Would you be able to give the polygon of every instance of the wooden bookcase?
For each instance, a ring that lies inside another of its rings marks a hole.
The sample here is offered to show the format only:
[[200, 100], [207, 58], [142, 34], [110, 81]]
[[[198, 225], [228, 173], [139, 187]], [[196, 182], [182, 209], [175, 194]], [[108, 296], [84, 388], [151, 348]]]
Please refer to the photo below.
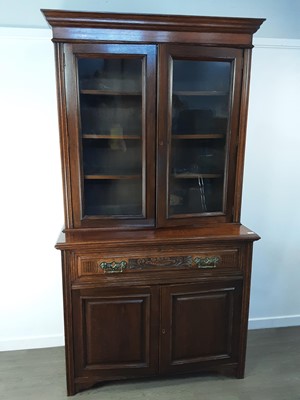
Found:
[[253, 242], [260, 237], [240, 224], [240, 218], [252, 37], [264, 19], [91, 13], [50, 10], [42, 10], [53, 31], [56, 60], [58, 102], [65, 216], [65, 228], [56, 246], [62, 252], [66, 350], [67, 386], [69, 396], [102, 381], [203, 371], [229, 372], [239, 378], [244, 376], [252, 252]]

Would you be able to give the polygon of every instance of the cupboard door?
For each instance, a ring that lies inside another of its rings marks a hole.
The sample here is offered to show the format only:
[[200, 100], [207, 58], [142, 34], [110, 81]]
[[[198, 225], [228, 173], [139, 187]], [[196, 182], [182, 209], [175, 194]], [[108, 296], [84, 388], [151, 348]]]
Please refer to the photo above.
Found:
[[83, 380], [96, 378], [100, 380], [113, 379], [117, 377], [133, 377], [154, 374], [157, 368], [158, 346], [158, 327], [157, 323], [158, 303], [158, 296], [155, 288], [146, 287], [132, 288], [121, 287], [121, 288], [83, 289], [73, 291], [73, 317], [75, 378]]
[[65, 74], [67, 98], [67, 113], [70, 145], [71, 193], [73, 208], [74, 227], [96, 227], [153, 226], [155, 209], [155, 98], [156, 76], [156, 46], [147, 45], [83, 44], [65, 45]]
[[161, 172], [159, 176], [158, 221], [159, 226], [188, 224], [192, 223], [225, 222], [232, 221], [235, 181], [237, 137], [239, 126], [239, 108], [240, 100], [243, 51], [238, 49], [210, 48], [191, 46], [170, 45], [161, 47], [159, 52], [160, 68], [159, 82], [164, 82], [159, 91], [160, 112], [159, 117], [159, 147], [158, 168]]
[[224, 363], [238, 362], [237, 358], [239, 343], [239, 328], [241, 316], [241, 281], [231, 281], [224, 283], [213, 283], [182, 285], [173, 285], [162, 289], [162, 314], [160, 368], [161, 372], [187, 372]]

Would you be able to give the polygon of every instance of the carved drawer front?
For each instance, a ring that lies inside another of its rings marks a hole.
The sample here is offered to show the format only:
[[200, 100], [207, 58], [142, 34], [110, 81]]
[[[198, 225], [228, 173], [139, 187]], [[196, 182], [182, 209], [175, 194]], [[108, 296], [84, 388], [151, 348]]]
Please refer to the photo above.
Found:
[[78, 256], [78, 273], [79, 277], [84, 276], [104, 274], [118, 274], [131, 273], [141, 271], [158, 271], [169, 270], [190, 269], [208, 271], [208, 270], [231, 269], [239, 269], [240, 265], [239, 258], [240, 253], [238, 249], [210, 250], [193, 251], [188, 255], [160, 255], [162, 254], [145, 257], [138, 257], [133, 256], [115, 257], [108, 258], [95, 255], [91, 256]]

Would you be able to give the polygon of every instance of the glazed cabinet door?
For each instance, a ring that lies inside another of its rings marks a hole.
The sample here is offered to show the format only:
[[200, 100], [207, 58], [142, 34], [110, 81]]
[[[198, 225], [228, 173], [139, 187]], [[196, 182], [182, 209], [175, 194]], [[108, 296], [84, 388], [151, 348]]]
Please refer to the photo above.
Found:
[[157, 322], [158, 304], [158, 296], [155, 288], [145, 287], [132, 288], [126, 287], [115, 288], [79, 289], [73, 291], [73, 318], [74, 348], [75, 382], [79, 383], [115, 379], [121, 377], [134, 377], [154, 374], [157, 368], [158, 328]]
[[159, 83], [159, 101], [160, 107], [158, 137], [158, 169], [160, 173], [158, 177], [159, 193], [158, 200], [158, 225], [163, 226], [183, 225], [192, 223], [205, 224], [212, 222], [228, 222], [232, 221], [236, 179], [236, 159], [238, 138], [243, 56], [243, 50], [237, 49], [174, 45], [161, 45], [159, 52]]
[[68, 142], [70, 168], [66, 168], [66, 174], [70, 170], [70, 182], [67, 203], [67, 208], [71, 204], [69, 212], [69, 227], [108, 227], [153, 226], [155, 215], [155, 135], [156, 45], [94, 44], [65, 44], [64, 49], [64, 63], [68, 136], [64, 140]]
[[241, 281], [228, 281], [224, 283], [215, 282], [184, 285], [170, 285], [162, 289], [161, 329], [160, 358], [160, 369], [162, 373], [177, 372], [185, 372], [194, 371], [222, 363], [233, 363], [238, 361], [239, 333], [241, 315]]

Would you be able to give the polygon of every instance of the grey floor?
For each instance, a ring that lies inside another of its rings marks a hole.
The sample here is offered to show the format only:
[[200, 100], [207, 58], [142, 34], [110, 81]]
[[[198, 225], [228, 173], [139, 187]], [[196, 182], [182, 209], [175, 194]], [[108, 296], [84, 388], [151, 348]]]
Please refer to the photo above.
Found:
[[0, 353], [0, 400], [42, 400], [83, 399], [116, 400], [148, 400], [152, 399], [167, 400], [287, 400], [300, 400], [300, 327], [285, 328], [250, 331], [248, 338], [248, 347], [246, 373], [246, 378], [241, 380], [219, 376], [207, 375], [192, 376], [176, 379], [157, 379], [137, 381], [128, 381], [121, 383], [111, 383], [78, 394], [72, 398], [67, 398], [65, 390], [64, 348], [57, 348], [4, 352]]

